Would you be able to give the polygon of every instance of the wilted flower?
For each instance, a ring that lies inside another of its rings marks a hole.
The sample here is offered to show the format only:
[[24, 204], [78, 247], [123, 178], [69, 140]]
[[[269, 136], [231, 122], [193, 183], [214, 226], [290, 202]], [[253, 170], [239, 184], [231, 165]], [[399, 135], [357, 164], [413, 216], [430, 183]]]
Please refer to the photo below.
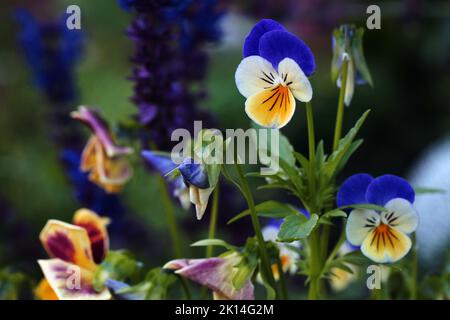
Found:
[[107, 289], [97, 292], [93, 287], [94, 274], [98, 266], [104, 259], [109, 249], [109, 240], [106, 227], [110, 220], [102, 217], [87, 209], [80, 209], [74, 214], [73, 225], [57, 220], [49, 220], [41, 232], [40, 239], [45, 249], [51, 258], [47, 260], [37, 260], [45, 276], [39, 285], [36, 291], [38, 298], [43, 299], [75, 300], [82, 299], [90, 299], [103, 300], [110, 299], [111, 295]]
[[181, 204], [185, 209], [189, 208], [188, 201], [195, 205], [197, 220], [201, 219], [207, 207], [209, 198], [215, 186], [210, 184], [208, 174], [204, 165], [199, 163], [195, 163], [193, 159], [189, 157], [184, 159], [180, 165], [173, 163], [169, 155], [151, 151], [143, 151], [142, 156], [150, 166], [157, 170], [164, 176], [172, 172], [177, 172], [173, 178], [169, 180], [172, 188], [173, 188], [173, 195], [179, 199]]
[[280, 24], [274, 20], [264, 19], [254, 26], [247, 37], [243, 47], [243, 54], [244, 58], [237, 68], [235, 76], [236, 84], [240, 93], [246, 98], [245, 109], [249, 117], [258, 124], [265, 127], [280, 128], [286, 125], [293, 116], [295, 109], [295, 98], [305, 103], [312, 99], [312, 88], [308, 78], [315, 70], [315, 62], [314, 57], [310, 49], [304, 42], [288, 31]]
[[[262, 230], [263, 237], [265, 241], [271, 241], [276, 244], [279, 250], [281, 264], [283, 272], [291, 274], [295, 274], [298, 268], [298, 262], [300, 258], [299, 253], [295, 249], [300, 247], [300, 241], [295, 241], [288, 244], [280, 242], [277, 242], [277, 238], [280, 227], [283, 220], [278, 220], [272, 219], [269, 224], [265, 226]], [[280, 276], [277, 264], [272, 264], [272, 270], [275, 280], [278, 280]]]
[[170, 261], [164, 265], [163, 269], [168, 269], [175, 270], [175, 273], [209, 288], [213, 291], [214, 299], [219, 300], [254, 300], [254, 288], [252, 283], [248, 277], [241, 289], [236, 290], [233, 285], [233, 278], [237, 269], [235, 266], [239, 263], [240, 257], [238, 253], [234, 252], [217, 257], [205, 259], [179, 259]]
[[[348, 287], [349, 284], [357, 279], [357, 275], [358, 269], [353, 264], [345, 264], [353, 273], [348, 272], [348, 271], [338, 267], [334, 267], [330, 269], [331, 274], [330, 283], [331, 288], [335, 291], [341, 291]], [[338, 257], [343, 256], [349, 253], [359, 249], [358, 247], [352, 245], [346, 240], [339, 249], [337, 255]]]
[[371, 76], [365, 60], [362, 44], [362, 39], [364, 32], [364, 28], [357, 28], [353, 25], [343, 25], [334, 30], [332, 39], [333, 51], [332, 67], [331, 68], [332, 81], [340, 88], [342, 81], [342, 68], [343, 62], [346, 58], [348, 61], [347, 78], [344, 101], [346, 106], [350, 105], [353, 96], [355, 84], [360, 85], [368, 83], [372, 86], [373, 84]]
[[380, 263], [396, 262], [405, 256], [410, 250], [412, 243], [408, 235], [416, 230], [418, 222], [418, 216], [413, 206], [415, 198], [415, 193], [408, 181], [393, 175], [385, 175], [375, 178], [367, 174], [357, 174], [348, 178], [339, 189], [337, 196], [337, 203], [339, 207], [357, 204], [371, 204], [385, 207], [385, 211], [381, 212], [374, 210], [360, 208], [352, 210], [347, 220], [346, 231], [347, 240], [353, 245], [361, 246], [361, 252], [373, 261]]
[[115, 144], [106, 123], [97, 112], [81, 105], [78, 110], [71, 113], [72, 117], [86, 124], [91, 130], [93, 134], [84, 149], [81, 162], [80, 169], [85, 172], [90, 172], [89, 179], [109, 193], [116, 193], [121, 190], [124, 184], [131, 176], [132, 170], [125, 156], [132, 153], [132, 148], [120, 147]]

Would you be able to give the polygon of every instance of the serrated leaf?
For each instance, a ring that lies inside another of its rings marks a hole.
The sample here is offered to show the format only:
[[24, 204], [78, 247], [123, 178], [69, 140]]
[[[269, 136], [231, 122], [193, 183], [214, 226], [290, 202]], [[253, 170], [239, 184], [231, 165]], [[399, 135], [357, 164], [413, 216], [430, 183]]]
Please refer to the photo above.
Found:
[[308, 237], [314, 229], [318, 221], [319, 217], [317, 214], [312, 214], [308, 221], [305, 216], [301, 215], [293, 215], [286, 217], [284, 221], [281, 225], [280, 230], [278, 236], [278, 240], [282, 242], [291, 242], [297, 240], [304, 239]]
[[[274, 218], [278, 219], [283, 218], [290, 215], [298, 213], [297, 209], [288, 204], [284, 204], [274, 200], [270, 200], [259, 204], [255, 206], [256, 211], [258, 216], [268, 218]], [[250, 211], [251, 210], [247, 209], [237, 215], [228, 221], [227, 224], [230, 224], [246, 216], [250, 215]]]

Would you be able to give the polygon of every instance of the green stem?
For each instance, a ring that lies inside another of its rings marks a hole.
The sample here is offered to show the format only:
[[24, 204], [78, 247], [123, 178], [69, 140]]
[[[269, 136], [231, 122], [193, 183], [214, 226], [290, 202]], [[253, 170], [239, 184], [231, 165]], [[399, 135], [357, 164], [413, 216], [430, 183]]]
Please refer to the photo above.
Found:
[[[210, 239], [214, 239], [216, 234], [217, 223], [218, 215], [219, 191], [219, 184], [217, 184], [214, 190], [211, 211], [210, 216], [211, 214], [210, 221], [208, 235], [209, 240]], [[207, 247], [206, 252], [206, 257], [208, 258], [212, 257], [213, 253], [213, 245], [212, 247], [211, 245]]]
[[416, 244], [416, 236], [414, 233], [412, 236], [413, 247], [412, 250], [412, 260], [411, 283], [411, 297], [410, 295], [411, 300], [415, 300], [417, 299], [418, 289], [418, 260]]
[[163, 177], [158, 176], [158, 181], [160, 186], [162, 197], [165, 212], [168, 224], [169, 231], [172, 241], [175, 258], [182, 258], [182, 253], [178, 229], [175, 216], [173, 205], [167, 190], [165, 181]]
[[251, 219], [258, 244], [260, 252], [262, 265], [268, 277], [268, 280], [271, 286], [276, 290], [276, 283], [273, 274], [270, 262], [269, 257], [263, 236], [261, 231], [261, 227], [258, 218], [253, 197], [249, 186], [245, 178], [242, 170], [239, 164], [235, 160], [235, 164], [243, 194], [247, 202], [250, 212]]
[[282, 265], [280, 257], [278, 257], [277, 261], [277, 265], [279, 276], [279, 281], [281, 289], [281, 298], [284, 300], [288, 300], [288, 292], [286, 282], [285, 275], [283, 271]]
[[333, 151], [337, 150], [341, 137], [342, 129], [342, 125], [344, 113], [344, 105], [346, 86], [347, 84], [348, 66], [349, 61], [346, 59], [344, 59], [342, 67], [342, 78], [340, 92], [338, 101], [337, 114], [336, 118], [334, 138], [333, 147]]
[[[309, 193], [310, 197], [308, 207], [310, 214], [319, 213], [318, 210], [316, 200], [316, 180], [315, 137], [314, 123], [312, 105], [309, 101], [306, 104], [306, 110], [308, 133], [309, 159], [309, 172], [308, 176], [309, 186]], [[309, 241], [310, 282], [308, 298], [314, 300], [320, 298], [320, 286], [321, 256], [320, 239], [319, 228], [316, 228], [310, 236]]]
[[[166, 187], [166, 184], [164, 178], [158, 175], [158, 181], [161, 191], [163, 203], [164, 208], [172, 241], [173, 248], [174, 254], [177, 259], [182, 257], [181, 243], [180, 242], [179, 233], [176, 221], [173, 205]], [[191, 300], [191, 294], [186, 280], [180, 277], [181, 284], [185, 293], [186, 299]]]
[[[211, 210], [210, 217], [210, 221], [208, 235], [208, 239], [214, 239], [215, 237], [217, 225], [218, 212], [219, 194], [219, 184], [217, 184], [214, 190]], [[214, 247], [210, 245], [211, 246], [207, 246], [206, 253], [206, 258], [209, 258], [213, 256], [213, 251]], [[208, 291], [206, 287], [203, 287], [200, 293], [201, 300], [205, 300], [207, 296]]]

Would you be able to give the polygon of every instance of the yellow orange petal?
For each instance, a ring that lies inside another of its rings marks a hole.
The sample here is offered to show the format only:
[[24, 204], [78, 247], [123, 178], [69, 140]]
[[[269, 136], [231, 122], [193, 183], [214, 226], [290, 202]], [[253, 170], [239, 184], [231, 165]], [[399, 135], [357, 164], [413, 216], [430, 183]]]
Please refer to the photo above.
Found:
[[408, 253], [411, 247], [411, 242], [410, 238], [400, 231], [385, 224], [381, 224], [372, 230], [363, 242], [361, 248], [362, 253], [375, 262], [381, 263], [394, 262], [398, 261]]
[[87, 232], [90, 240], [91, 246], [94, 262], [98, 264], [102, 262], [106, 255], [109, 249], [109, 239], [106, 227], [109, 223], [109, 218], [101, 217], [94, 212], [90, 210], [86, 209], [80, 209], [75, 212], [73, 223], [78, 226], [84, 228]]
[[261, 126], [272, 128], [280, 128], [284, 126], [289, 122], [293, 115], [295, 110], [295, 105], [296, 105], [294, 97], [288, 87], [279, 84], [278, 86], [273, 88], [262, 91], [249, 97], [246, 102], [246, 112], [251, 119]]
[[49, 220], [41, 232], [40, 239], [49, 256], [53, 258], [58, 258], [68, 262], [70, 262], [85, 268], [92, 270], [96, 268], [96, 264], [94, 263], [91, 249], [91, 245], [87, 231], [83, 228], [56, 220]]

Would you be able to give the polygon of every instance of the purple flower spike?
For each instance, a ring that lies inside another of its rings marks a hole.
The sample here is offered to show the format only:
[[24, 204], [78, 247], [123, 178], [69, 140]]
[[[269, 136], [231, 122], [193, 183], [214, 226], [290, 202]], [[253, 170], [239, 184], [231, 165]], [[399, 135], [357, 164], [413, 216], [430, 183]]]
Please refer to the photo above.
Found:
[[236, 290], [233, 286], [232, 281], [234, 274], [233, 270], [239, 261], [239, 255], [236, 253], [232, 253], [222, 258], [194, 259], [179, 259], [168, 262], [163, 268], [168, 269], [175, 270], [175, 273], [209, 288], [213, 291], [215, 299], [242, 300], [254, 300], [254, 288], [249, 278], [240, 290]]

